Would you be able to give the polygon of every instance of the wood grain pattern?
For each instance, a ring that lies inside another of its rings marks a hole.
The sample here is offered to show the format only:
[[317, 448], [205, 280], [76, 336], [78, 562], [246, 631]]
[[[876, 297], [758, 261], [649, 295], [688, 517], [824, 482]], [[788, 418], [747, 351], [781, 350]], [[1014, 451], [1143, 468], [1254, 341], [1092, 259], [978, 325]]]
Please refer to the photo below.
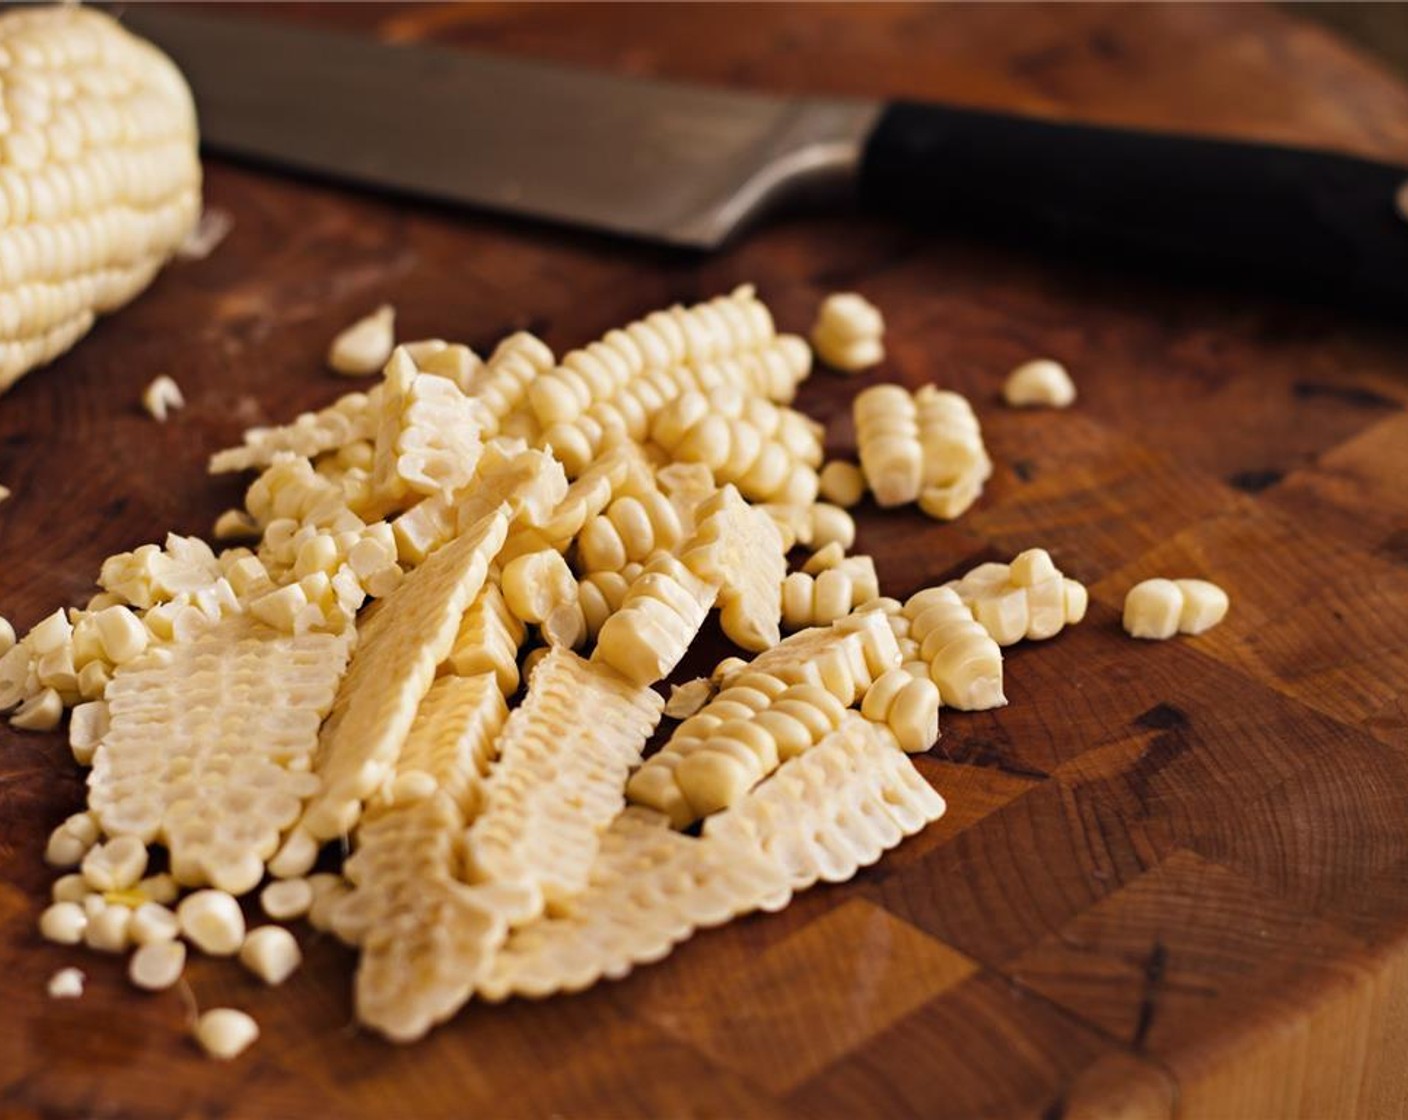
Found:
[[[862, 509], [860, 547], [875, 554], [886, 589], [899, 594], [1038, 543], [1093, 589], [1089, 619], [1052, 642], [1011, 652], [1007, 710], [944, 717], [944, 739], [919, 765], [950, 801], [950, 815], [847, 886], [810, 891], [785, 912], [701, 935], [665, 963], [570, 999], [472, 1008], [416, 1048], [396, 1049], [350, 1027], [350, 953], [302, 929], [307, 967], [274, 992], [226, 962], [197, 961], [187, 974], [198, 1004], [245, 1006], [262, 1022], [263, 1044], [231, 1067], [206, 1063], [183, 1036], [183, 997], [131, 992], [117, 962], [42, 944], [34, 928], [52, 877], [41, 861], [43, 837], [82, 801], [82, 778], [59, 738], [0, 731], [0, 1114], [7, 1116], [504, 1116], [1389, 1117], [1408, 1115], [1408, 627], [1408, 333], [1245, 293], [1191, 289], [924, 236], [855, 213], [786, 217], [708, 260], [359, 195], [211, 162], [206, 196], [235, 215], [234, 233], [208, 261], [178, 265], [65, 359], [0, 400], [0, 478], [15, 494], [0, 510], [0, 609], [20, 627], [86, 595], [103, 556], [176, 531], [203, 532], [241, 485], [203, 476], [205, 457], [251, 424], [285, 419], [346, 389], [320, 368], [327, 341], [347, 321], [385, 299], [399, 306], [402, 336], [444, 335], [481, 347], [526, 324], [563, 349], [655, 306], [756, 282], [786, 328], [805, 329], [822, 294], [856, 286], [886, 311], [890, 359], [859, 382], [815, 376], [801, 396], [839, 454], [850, 451], [849, 396], [872, 380], [936, 381], [972, 396], [998, 471], [976, 510], [953, 525]], [[1320, 143], [1408, 163], [1408, 90], [1321, 31], [1275, 11], [1243, 6], [482, 6], [281, 5], [273, 17], [343, 25], [402, 42], [429, 39], [656, 74], [779, 90], [929, 97], [1099, 120]], [[1228, 622], [1202, 638], [1135, 646], [1118, 629], [1123, 591], [1154, 572], [1214, 577], [1233, 593]], [[1006, 369], [1039, 352], [1068, 362], [1082, 397], [1065, 415], [1008, 412], [996, 396]], [[140, 411], [140, 389], [161, 371], [177, 377], [189, 405], [165, 426]], [[82, 1001], [50, 1002], [44, 981], [67, 963], [90, 974]]]

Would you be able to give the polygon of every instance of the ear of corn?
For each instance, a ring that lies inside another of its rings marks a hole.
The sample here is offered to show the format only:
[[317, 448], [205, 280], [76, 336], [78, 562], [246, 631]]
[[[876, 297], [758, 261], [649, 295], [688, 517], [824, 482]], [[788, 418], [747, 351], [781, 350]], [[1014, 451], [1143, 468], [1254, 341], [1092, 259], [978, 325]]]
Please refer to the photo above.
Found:
[[117, 309], [140, 293], [195, 226], [200, 212], [200, 170], [195, 112], [190, 90], [174, 64], [152, 45], [128, 33], [110, 17], [87, 7], [65, 5], [12, 11], [0, 16], [0, 260], [0, 390], [66, 351], [90, 329], [96, 316]]

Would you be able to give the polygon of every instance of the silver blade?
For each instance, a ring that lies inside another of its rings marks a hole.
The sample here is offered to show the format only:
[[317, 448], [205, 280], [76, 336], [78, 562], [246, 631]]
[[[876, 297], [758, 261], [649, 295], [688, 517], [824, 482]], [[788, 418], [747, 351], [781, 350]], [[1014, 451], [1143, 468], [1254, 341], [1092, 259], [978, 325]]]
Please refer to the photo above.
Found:
[[852, 174], [880, 106], [868, 102], [780, 98], [615, 76], [520, 59], [420, 45], [390, 46], [357, 36], [259, 21], [134, 6], [124, 16], [125, 25], [167, 50], [185, 73], [195, 92], [203, 141], [212, 150], [392, 190], [699, 248], [715, 247], [758, 208], [805, 179]]

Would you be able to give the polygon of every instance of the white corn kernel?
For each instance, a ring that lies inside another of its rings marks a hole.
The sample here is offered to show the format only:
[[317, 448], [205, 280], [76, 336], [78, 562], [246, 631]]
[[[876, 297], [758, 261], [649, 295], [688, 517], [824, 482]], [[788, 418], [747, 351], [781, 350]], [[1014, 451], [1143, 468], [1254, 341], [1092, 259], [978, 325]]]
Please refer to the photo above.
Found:
[[121, 665], [133, 659], [145, 651], [151, 636], [147, 628], [139, 618], [125, 606], [115, 605], [99, 611], [93, 616], [101, 644], [107, 659], [117, 665]]
[[1229, 609], [1230, 601], [1226, 592], [1216, 584], [1201, 579], [1180, 579], [1174, 581], [1183, 596], [1183, 604], [1179, 619], [1178, 628], [1180, 633], [1195, 635], [1200, 634], [1221, 622]]
[[1177, 633], [1183, 605], [1183, 594], [1172, 580], [1156, 578], [1143, 581], [1131, 589], [1125, 599], [1123, 614], [1123, 627], [1131, 636], [1143, 639], [1164, 640]]
[[59, 649], [72, 640], [72, 626], [62, 609], [55, 611], [34, 625], [27, 636], [26, 641], [33, 655], [36, 659]]
[[124, 890], [136, 884], [146, 870], [148, 859], [147, 847], [136, 837], [122, 836], [94, 846], [83, 858], [81, 868], [84, 878], [94, 890], [103, 892]]
[[179, 889], [173, 877], [168, 873], [160, 873], [141, 880], [136, 888], [146, 900], [168, 907], [175, 903], [179, 895]]
[[838, 293], [827, 297], [822, 304], [811, 333], [811, 340], [817, 354], [826, 365], [841, 372], [855, 373], [881, 362], [884, 356], [883, 341], [884, 324], [881, 312], [863, 297], [854, 293]]
[[863, 497], [866, 489], [864, 475], [857, 464], [842, 460], [834, 460], [825, 464], [819, 474], [820, 495], [827, 501], [839, 507], [848, 509], [859, 503]]
[[208, 1055], [219, 1060], [231, 1060], [237, 1057], [259, 1038], [259, 1028], [254, 1019], [242, 1011], [226, 1008], [218, 1008], [207, 1011], [200, 1016], [194, 1027], [194, 1037]]
[[300, 965], [302, 958], [298, 944], [290, 932], [281, 926], [269, 925], [256, 928], [247, 935], [239, 951], [239, 958], [242, 964], [270, 986], [278, 986]]
[[11, 726], [17, 729], [32, 731], [49, 731], [54, 729], [61, 720], [63, 712], [63, 702], [58, 692], [51, 686], [22, 702], [10, 719]]
[[267, 916], [278, 921], [286, 921], [300, 918], [307, 914], [313, 900], [313, 889], [308, 880], [303, 877], [272, 881], [260, 894], [261, 907]]
[[133, 942], [143, 946], [159, 942], [175, 940], [180, 931], [179, 922], [174, 912], [166, 906], [156, 902], [144, 902], [133, 911], [129, 931]]
[[7, 619], [0, 615], [0, 655], [7, 653], [15, 646], [17, 638], [13, 626]]
[[517, 556], [502, 570], [500, 582], [505, 602], [515, 617], [524, 622], [542, 624], [557, 606], [577, 601], [577, 582], [561, 553], [552, 548]]
[[714, 691], [713, 686], [707, 678], [696, 678], [690, 681], [677, 685], [671, 685], [670, 695], [663, 709], [663, 714], [669, 718], [682, 720], [694, 714], [712, 698]]
[[133, 985], [146, 991], [160, 991], [168, 989], [177, 983], [184, 971], [187, 955], [186, 945], [178, 940], [163, 940], [141, 945], [131, 957], [128, 966], [128, 976]]
[[238, 902], [227, 892], [211, 889], [194, 892], [182, 900], [177, 909], [177, 915], [183, 935], [204, 952], [213, 956], [230, 956], [237, 952], [244, 939], [245, 924]]
[[69, 732], [69, 745], [76, 759], [91, 761], [94, 751], [110, 727], [108, 705], [99, 699], [76, 706], [71, 712]]
[[60, 944], [76, 944], [83, 940], [88, 925], [89, 919], [84, 907], [77, 902], [59, 901], [46, 908], [41, 915], [39, 926], [41, 934], [46, 940]]
[[1060, 363], [1047, 359], [1038, 359], [1022, 364], [1012, 371], [1004, 384], [1003, 395], [1007, 404], [1015, 407], [1038, 406], [1061, 408], [1069, 407], [1077, 397], [1075, 387], [1067, 371]]
[[79, 873], [69, 873], [56, 880], [51, 889], [51, 897], [53, 902], [67, 902], [80, 903], [91, 891], [84, 877]]
[[124, 952], [131, 944], [130, 931], [132, 912], [127, 906], [107, 903], [102, 910], [90, 917], [84, 935], [84, 942], [88, 947], [98, 951], [118, 954]]
[[45, 855], [46, 862], [55, 867], [77, 867], [99, 839], [98, 824], [90, 812], [72, 814], [50, 834]]
[[1068, 624], [1076, 624], [1083, 620], [1088, 608], [1088, 591], [1084, 585], [1073, 579], [1065, 578], [1063, 582], [1063, 588], [1066, 620]]
[[[313, 896], [307, 914], [309, 923], [316, 931], [327, 932], [331, 930], [331, 916], [338, 904], [351, 890], [351, 885], [340, 875], [333, 873], [316, 873], [306, 877]], [[545, 648], [537, 652], [547, 653]]]
[[810, 575], [818, 575], [822, 572], [835, 568], [845, 559], [845, 550], [839, 542], [831, 541], [812, 554], [803, 565], [801, 571]]
[[165, 422], [170, 412], [184, 407], [186, 402], [177, 383], [169, 375], [160, 375], [152, 380], [144, 390], [141, 398], [143, 407], [151, 416], [160, 422]]
[[221, 513], [213, 525], [212, 534], [215, 539], [221, 541], [258, 539], [261, 534], [260, 527], [250, 514], [241, 509], [231, 508]]
[[233, 228], [235, 219], [229, 211], [218, 208], [207, 208], [202, 211], [196, 224], [175, 249], [176, 256], [182, 261], [197, 261], [206, 259], [223, 241]]
[[811, 532], [810, 547], [818, 550], [834, 543], [839, 545], [844, 551], [848, 551], [855, 545], [856, 531], [855, 521], [845, 509], [828, 503], [816, 503], [809, 509]]
[[353, 323], [338, 334], [332, 342], [327, 358], [328, 364], [334, 372], [347, 376], [367, 376], [380, 372], [388, 362], [395, 344], [395, 310], [390, 304], [383, 304], [369, 315]]
[[922, 676], [910, 674], [901, 667], [890, 670], [877, 679], [868, 691], [862, 703], [862, 714], [873, 721], [885, 724], [895, 736], [900, 747], [909, 754], [928, 750], [938, 740], [940, 696], [938, 688], [926, 673]]
[[59, 970], [52, 975], [47, 985], [47, 995], [53, 999], [71, 999], [80, 998], [84, 993], [85, 975], [79, 968], [70, 967]]

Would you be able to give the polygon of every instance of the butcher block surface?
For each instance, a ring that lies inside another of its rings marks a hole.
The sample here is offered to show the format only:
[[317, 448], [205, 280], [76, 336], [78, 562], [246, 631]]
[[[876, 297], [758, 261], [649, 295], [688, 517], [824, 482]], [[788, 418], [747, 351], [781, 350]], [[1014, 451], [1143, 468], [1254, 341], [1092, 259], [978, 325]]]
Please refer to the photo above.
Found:
[[[205, 458], [251, 425], [283, 421], [352, 387], [322, 368], [336, 330], [385, 300], [398, 306], [400, 337], [446, 336], [486, 349], [507, 331], [528, 326], [562, 352], [653, 308], [755, 283], [785, 329], [804, 332], [825, 293], [856, 289], [884, 309], [889, 359], [854, 381], [819, 372], [804, 386], [800, 405], [828, 424], [831, 453], [853, 455], [849, 398], [880, 379], [956, 388], [974, 401], [997, 471], [977, 507], [953, 524], [862, 507], [858, 550], [874, 554], [885, 590], [897, 596], [1036, 545], [1092, 590], [1088, 619], [1053, 640], [1010, 650], [1005, 710], [943, 714], [943, 739], [916, 764], [949, 801], [948, 815], [846, 885], [809, 890], [788, 909], [697, 936], [665, 962], [572, 998], [471, 1007], [419, 1045], [398, 1049], [351, 1025], [351, 952], [300, 925], [306, 966], [280, 989], [267, 989], [231, 961], [196, 960], [186, 974], [196, 1004], [249, 1009], [264, 1037], [234, 1064], [207, 1062], [186, 1036], [187, 996], [136, 993], [118, 960], [43, 943], [35, 928], [54, 874], [41, 860], [48, 830], [83, 804], [83, 777], [60, 736], [0, 731], [0, 1115], [7, 1117], [767, 1116], [1066, 1117], [1400, 1117], [1408, 1112], [1408, 330], [1208, 284], [1192, 287], [938, 237], [853, 213], [783, 217], [709, 259], [345, 191], [210, 160], [206, 202], [233, 214], [234, 231], [208, 260], [172, 265], [143, 297], [0, 400], [0, 480], [15, 492], [0, 508], [0, 610], [20, 628], [89, 594], [103, 556], [176, 532], [200, 533], [241, 496], [241, 480], [204, 476]], [[1408, 92], [1383, 70], [1293, 14], [1246, 6], [859, 7], [308, 7], [262, 13], [407, 41], [422, 39], [774, 91], [934, 98], [1059, 116], [1315, 143], [1408, 163]], [[1135, 643], [1118, 625], [1124, 591], [1152, 575], [1213, 578], [1232, 596], [1227, 622], [1200, 638]], [[1006, 371], [1034, 355], [1066, 362], [1081, 397], [1064, 413], [1006, 410], [998, 395]], [[163, 372], [181, 384], [188, 406], [160, 425], [140, 409], [142, 387]], [[45, 981], [68, 964], [89, 974], [82, 1000], [50, 1001]]]

